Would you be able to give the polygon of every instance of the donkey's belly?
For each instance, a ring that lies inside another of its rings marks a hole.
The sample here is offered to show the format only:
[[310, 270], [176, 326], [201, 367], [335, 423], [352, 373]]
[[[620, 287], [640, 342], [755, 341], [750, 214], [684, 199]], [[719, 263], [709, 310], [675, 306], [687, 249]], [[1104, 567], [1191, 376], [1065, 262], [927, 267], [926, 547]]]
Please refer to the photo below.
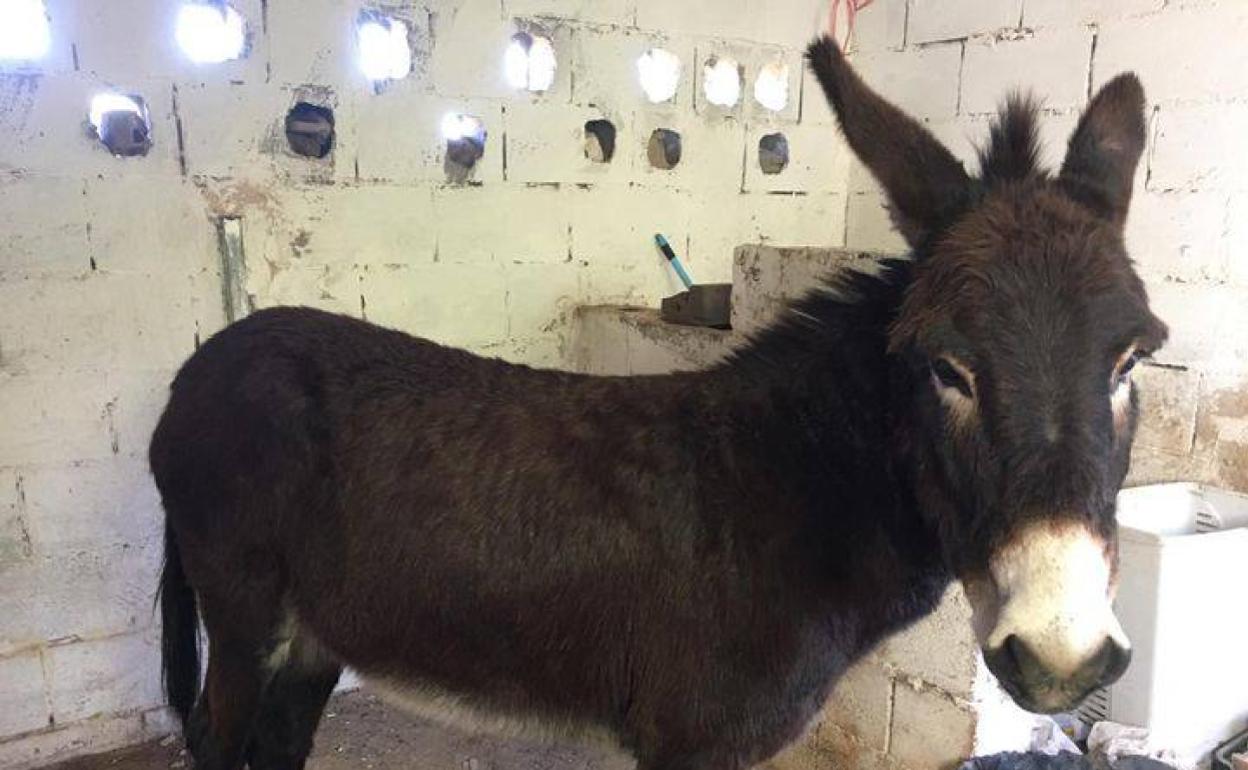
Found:
[[470, 695], [455, 692], [420, 679], [370, 675], [361, 671], [360, 676], [364, 689], [375, 694], [388, 703], [414, 716], [468, 732], [549, 742], [574, 742], [620, 750], [620, 740], [611, 729], [587, 719], [534, 712], [511, 711], [484, 703]]

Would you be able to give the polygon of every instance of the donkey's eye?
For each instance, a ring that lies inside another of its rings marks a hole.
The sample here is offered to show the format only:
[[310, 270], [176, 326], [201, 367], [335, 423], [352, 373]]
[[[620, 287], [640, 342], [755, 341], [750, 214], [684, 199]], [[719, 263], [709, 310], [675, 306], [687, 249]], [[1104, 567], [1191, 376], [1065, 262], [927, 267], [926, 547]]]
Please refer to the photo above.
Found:
[[930, 363], [932, 375], [941, 387], [954, 389], [967, 398], [973, 398], [973, 392], [970, 384], [964, 375], [952, 364], [946, 358], [937, 358]]
[[1115, 373], [1111, 384], [1113, 388], [1119, 387], [1128, 381], [1132, 371], [1140, 360], [1145, 354], [1139, 351], [1133, 351], [1125, 357], [1119, 365]]

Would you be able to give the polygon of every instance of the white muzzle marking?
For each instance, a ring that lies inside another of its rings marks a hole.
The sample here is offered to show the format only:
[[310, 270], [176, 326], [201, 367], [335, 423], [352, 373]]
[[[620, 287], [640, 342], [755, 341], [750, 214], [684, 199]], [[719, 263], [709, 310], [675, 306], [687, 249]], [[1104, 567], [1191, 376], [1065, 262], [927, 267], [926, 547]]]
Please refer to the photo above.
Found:
[[1102, 541], [1084, 527], [1040, 523], [1029, 528], [994, 556], [990, 562], [991, 588], [983, 584], [967, 588], [976, 616], [975, 625], [984, 649], [996, 650], [1013, 634], [1026, 644], [1054, 676], [1071, 676], [1102, 647], [1108, 637], [1127, 650], [1131, 646], [1112, 609], [1111, 570]]

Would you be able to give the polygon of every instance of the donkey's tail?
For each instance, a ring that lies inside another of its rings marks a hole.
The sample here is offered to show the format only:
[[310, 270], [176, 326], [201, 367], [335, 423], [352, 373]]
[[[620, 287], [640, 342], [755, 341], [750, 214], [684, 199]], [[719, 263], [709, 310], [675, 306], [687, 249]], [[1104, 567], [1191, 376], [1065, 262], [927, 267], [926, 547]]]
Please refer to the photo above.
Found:
[[200, 652], [196, 595], [186, 580], [177, 543], [172, 529], [166, 519], [164, 565], [159, 588], [162, 622], [162, 636], [161, 643], [163, 684], [168, 701], [179, 717], [185, 729], [198, 694], [200, 678]]

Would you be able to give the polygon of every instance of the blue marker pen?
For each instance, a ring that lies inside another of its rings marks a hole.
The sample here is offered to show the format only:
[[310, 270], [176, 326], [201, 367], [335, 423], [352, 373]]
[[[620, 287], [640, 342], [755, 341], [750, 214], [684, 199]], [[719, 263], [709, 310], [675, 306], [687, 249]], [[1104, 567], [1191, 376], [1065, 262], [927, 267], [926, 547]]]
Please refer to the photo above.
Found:
[[684, 285], [687, 289], [692, 289], [694, 284], [692, 280], [684, 268], [665, 236], [661, 234], [655, 234], [655, 242], [668, 260]]

